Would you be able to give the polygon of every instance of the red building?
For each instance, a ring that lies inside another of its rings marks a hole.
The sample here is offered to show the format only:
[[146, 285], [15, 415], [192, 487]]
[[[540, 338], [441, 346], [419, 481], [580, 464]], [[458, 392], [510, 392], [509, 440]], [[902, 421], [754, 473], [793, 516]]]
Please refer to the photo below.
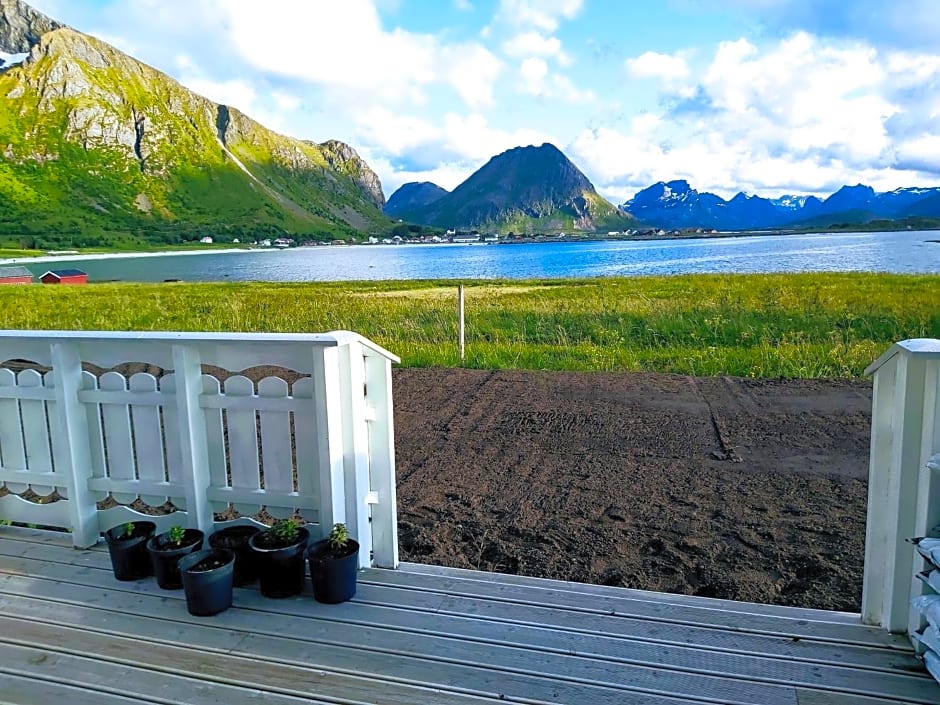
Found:
[[33, 281], [33, 276], [31, 272], [24, 267], [0, 267], [0, 285], [5, 284], [31, 284]]
[[39, 278], [43, 284], [87, 284], [87, 274], [78, 269], [67, 269], [65, 270], [60, 270], [48, 271]]

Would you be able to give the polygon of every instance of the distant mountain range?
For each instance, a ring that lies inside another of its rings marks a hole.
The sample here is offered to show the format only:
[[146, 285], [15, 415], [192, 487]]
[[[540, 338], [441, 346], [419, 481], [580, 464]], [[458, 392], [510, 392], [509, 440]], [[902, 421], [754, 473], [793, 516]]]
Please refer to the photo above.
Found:
[[867, 185], [845, 186], [824, 200], [811, 196], [784, 196], [774, 199], [740, 193], [727, 201], [714, 194], [695, 191], [685, 179], [667, 182], [660, 182], [637, 193], [635, 197], [622, 205], [622, 209], [648, 225], [667, 229], [698, 228], [725, 230], [765, 229], [787, 227], [824, 227], [842, 223], [864, 223], [876, 220], [897, 220], [916, 217], [940, 217], [940, 188], [902, 188], [889, 192], [877, 193]]
[[390, 197], [385, 207], [385, 214], [413, 223], [446, 228], [476, 228], [518, 233], [610, 229], [620, 229], [636, 225], [635, 219], [601, 197], [584, 174], [556, 147], [547, 143], [538, 147], [532, 146], [514, 148], [494, 157], [451, 192], [429, 182], [404, 184]]
[[177, 242], [211, 234], [218, 240], [286, 235], [315, 239], [329, 239], [390, 230], [394, 223], [381, 212], [385, 200], [378, 177], [350, 146], [335, 140], [317, 144], [274, 133], [233, 108], [213, 102], [186, 89], [176, 81], [99, 40], [59, 24], [18, 0], [0, 0], [0, 177], [0, 242], [39, 247], [111, 245], [127, 241]]

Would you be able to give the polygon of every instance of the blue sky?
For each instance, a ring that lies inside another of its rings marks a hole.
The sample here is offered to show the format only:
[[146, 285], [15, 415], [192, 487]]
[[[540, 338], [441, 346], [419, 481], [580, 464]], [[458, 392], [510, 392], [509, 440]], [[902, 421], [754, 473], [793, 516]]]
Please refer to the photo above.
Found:
[[696, 188], [728, 197], [739, 191], [770, 196], [830, 193], [843, 184], [867, 183], [881, 192], [903, 186], [940, 186], [940, 15], [936, 0], [362, 0], [35, 0], [33, 6], [77, 29], [98, 36], [214, 100], [231, 105], [279, 132], [310, 140], [340, 139], [352, 145], [379, 174], [387, 196], [406, 181], [432, 181], [450, 190], [497, 153], [516, 146], [551, 142], [566, 152], [606, 197], [619, 204], [655, 181], [685, 178]]

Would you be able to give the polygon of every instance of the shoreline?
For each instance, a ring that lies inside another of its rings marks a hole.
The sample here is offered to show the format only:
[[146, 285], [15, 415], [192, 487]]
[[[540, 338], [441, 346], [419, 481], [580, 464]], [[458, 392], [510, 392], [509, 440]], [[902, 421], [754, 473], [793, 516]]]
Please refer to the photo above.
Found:
[[229, 249], [190, 250], [172, 250], [156, 252], [130, 252], [52, 255], [44, 255], [33, 257], [0, 258], [0, 266], [36, 263], [63, 262], [90, 260], [125, 259], [170, 256], [191, 256], [216, 254], [254, 253], [272, 251], [280, 251], [274, 248], [266, 249], [258, 248], [254, 249], [248, 248], [231, 248]]

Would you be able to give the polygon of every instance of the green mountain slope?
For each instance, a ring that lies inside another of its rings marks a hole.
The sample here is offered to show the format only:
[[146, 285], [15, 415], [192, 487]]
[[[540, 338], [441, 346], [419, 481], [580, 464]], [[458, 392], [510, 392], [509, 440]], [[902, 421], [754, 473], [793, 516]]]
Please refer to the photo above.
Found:
[[[572, 230], [586, 231], [620, 229], [636, 224], [636, 220], [602, 198], [587, 178], [562, 152], [551, 144], [539, 146], [519, 147], [496, 156], [451, 192], [408, 213], [415, 222], [426, 225], [454, 228], [476, 227], [521, 233]], [[397, 201], [397, 191], [389, 201]]]
[[0, 38], [6, 33], [8, 43], [28, 41], [37, 28], [44, 30], [24, 63], [0, 72], [0, 199], [0, 240], [41, 247], [105, 245], [130, 240], [173, 243], [209, 234], [219, 240], [288, 234], [302, 237], [329, 238], [390, 229], [391, 222], [380, 211], [385, 202], [378, 178], [349, 146], [333, 141], [320, 145], [275, 134], [234, 109], [214, 103], [186, 89], [171, 78], [92, 37], [34, 18], [25, 22], [26, 7], [16, 0], [0, 0]]

